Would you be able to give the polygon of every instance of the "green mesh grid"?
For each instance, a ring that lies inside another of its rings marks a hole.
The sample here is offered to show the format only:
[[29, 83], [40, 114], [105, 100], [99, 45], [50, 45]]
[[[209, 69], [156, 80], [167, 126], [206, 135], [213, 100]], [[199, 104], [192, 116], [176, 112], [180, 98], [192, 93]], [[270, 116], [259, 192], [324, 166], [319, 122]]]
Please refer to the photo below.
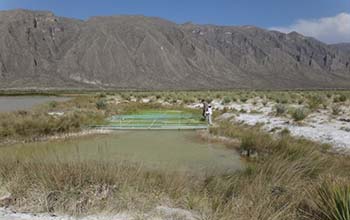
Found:
[[138, 112], [134, 114], [122, 115], [117, 115], [113, 116], [108, 120], [108, 124], [101, 126], [93, 126], [95, 127], [118, 130], [139, 129], [137, 130], [154, 129], [180, 129], [178, 130], [187, 129], [206, 129], [207, 125], [202, 119], [201, 114], [196, 114], [180, 111], [168, 110], [166, 111], [146, 111]]

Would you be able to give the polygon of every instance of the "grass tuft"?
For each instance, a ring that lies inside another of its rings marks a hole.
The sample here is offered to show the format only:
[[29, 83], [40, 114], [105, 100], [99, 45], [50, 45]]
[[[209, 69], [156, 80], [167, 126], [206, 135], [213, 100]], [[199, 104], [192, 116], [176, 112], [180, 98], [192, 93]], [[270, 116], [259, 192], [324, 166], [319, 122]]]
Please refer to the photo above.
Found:
[[341, 178], [333, 176], [328, 177], [319, 184], [315, 185], [315, 189], [311, 190], [310, 195], [310, 199], [313, 205], [313, 207], [307, 211], [309, 215], [312, 219], [333, 220], [346, 220], [350, 219], [350, 181], [346, 178]]
[[296, 121], [301, 121], [305, 119], [308, 115], [308, 110], [305, 108], [298, 108], [294, 110], [292, 114], [293, 119]]

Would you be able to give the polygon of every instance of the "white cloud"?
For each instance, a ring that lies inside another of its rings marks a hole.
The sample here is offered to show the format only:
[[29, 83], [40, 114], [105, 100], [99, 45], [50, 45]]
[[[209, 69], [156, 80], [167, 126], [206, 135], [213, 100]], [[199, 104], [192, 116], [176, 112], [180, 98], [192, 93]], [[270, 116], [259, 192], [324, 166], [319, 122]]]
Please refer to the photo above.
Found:
[[333, 17], [327, 17], [318, 19], [310, 20], [298, 20], [296, 23], [286, 27], [273, 27], [269, 29], [276, 30], [281, 32], [288, 33], [294, 31], [298, 32], [306, 36], [310, 36], [318, 39], [327, 43], [350, 42], [350, 13], [341, 13]]

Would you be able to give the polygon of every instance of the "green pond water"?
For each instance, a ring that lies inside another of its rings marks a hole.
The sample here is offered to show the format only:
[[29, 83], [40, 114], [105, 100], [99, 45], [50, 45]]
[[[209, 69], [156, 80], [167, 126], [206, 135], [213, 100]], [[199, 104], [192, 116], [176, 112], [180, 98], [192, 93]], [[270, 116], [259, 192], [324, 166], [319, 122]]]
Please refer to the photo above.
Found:
[[203, 171], [208, 172], [213, 171], [221, 173], [240, 169], [242, 165], [240, 158], [237, 152], [227, 149], [224, 145], [209, 143], [200, 139], [196, 131], [121, 131], [107, 135], [103, 135], [92, 137], [87, 137], [62, 141], [55, 141], [14, 145], [0, 148], [0, 157], [12, 158], [19, 160], [41, 160], [49, 162], [57, 160], [64, 161], [90, 161], [94, 160], [115, 162], [124, 161], [134, 162], [150, 169], [162, 169], [178, 171]]

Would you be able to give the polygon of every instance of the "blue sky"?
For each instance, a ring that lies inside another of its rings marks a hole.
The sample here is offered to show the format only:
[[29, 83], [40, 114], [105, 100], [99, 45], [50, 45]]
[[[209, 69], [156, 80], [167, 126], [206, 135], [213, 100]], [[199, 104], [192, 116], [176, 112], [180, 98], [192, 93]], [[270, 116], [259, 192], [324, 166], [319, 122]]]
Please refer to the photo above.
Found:
[[[138, 14], [161, 17], [180, 23], [189, 21], [202, 24], [207, 23], [225, 25], [253, 25], [266, 28], [272, 28], [283, 31], [297, 30], [299, 22], [321, 22], [323, 18], [336, 18], [342, 13], [350, 16], [350, 0], [98, 0], [0, 0], [0, 10], [14, 9], [18, 8], [53, 11], [57, 15], [85, 19], [92, 16], [99, 15], [134, 14]], [[324, 41], [348, 41], [343, 38], [331, 40], [327, 39]], [[303, 27], [302, 30], [307, 30], [309, 27]], [[344, 23], [339, 25], [341, 29]], [[313, 25], [318, 27], [318, 23]], [[350, 22], [348, 25], [350, 30]], [[309, 35], [314, 33], [306, 33]]]

